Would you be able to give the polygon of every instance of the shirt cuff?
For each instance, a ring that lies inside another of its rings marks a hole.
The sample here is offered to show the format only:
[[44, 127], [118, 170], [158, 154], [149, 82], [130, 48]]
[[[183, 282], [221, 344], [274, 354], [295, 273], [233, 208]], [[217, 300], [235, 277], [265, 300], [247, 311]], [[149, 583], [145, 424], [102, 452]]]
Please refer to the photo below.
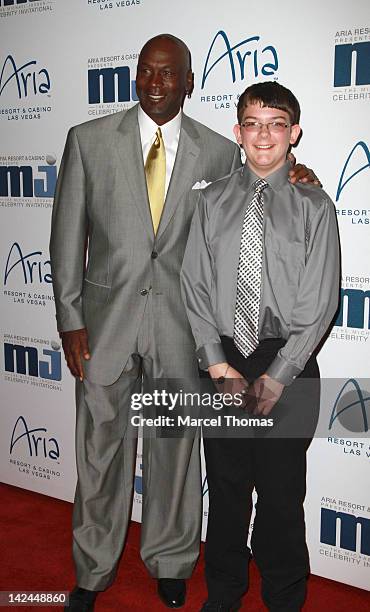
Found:
[[227, 362], [226, 357], [224, 351], [220, 342], [213, 342], [205, 345], [199, 348], [196, 352], [198, 363], [199, 368], [203, 370], [207, 370], [211, 366], [220, 363]]
[[282, 357], [278, 354], [273, 361], [269, 367], [266, 371], [266, 374], [275, 380], [287, 386], [293, 383], [296, 378], [302, 371], [302, 369], [293, 364], [289, 363]]

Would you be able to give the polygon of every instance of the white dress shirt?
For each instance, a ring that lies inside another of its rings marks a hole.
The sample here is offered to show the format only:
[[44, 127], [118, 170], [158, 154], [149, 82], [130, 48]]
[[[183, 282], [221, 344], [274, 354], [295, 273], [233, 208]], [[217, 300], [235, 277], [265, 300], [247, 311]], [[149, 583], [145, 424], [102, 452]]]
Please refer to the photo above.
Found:
[[175, 161], [179, 141], [182, 113], [181, 108], [177, 115], [171, 120], [163, 125], [159, 126], [146, 114], [139, 105], [138, 112], [138, 119], [144, 164], [150, 149], [155, 139], [158, 127], [160, 127], [164, 143], [166, 155], [166, 171], [165, 194], [166, 196]]

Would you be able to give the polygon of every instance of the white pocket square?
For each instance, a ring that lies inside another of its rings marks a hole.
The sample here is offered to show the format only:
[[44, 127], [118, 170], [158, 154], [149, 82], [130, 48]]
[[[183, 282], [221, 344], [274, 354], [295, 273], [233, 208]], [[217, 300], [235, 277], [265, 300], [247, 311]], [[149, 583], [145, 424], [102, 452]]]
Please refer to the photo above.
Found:
[[203, 189], [207, 187], [210, 183], [211, 182], [207, 182], [204, 180], [200, 181], [202, 182], [198, 181], [193, 185], [192, 190]]

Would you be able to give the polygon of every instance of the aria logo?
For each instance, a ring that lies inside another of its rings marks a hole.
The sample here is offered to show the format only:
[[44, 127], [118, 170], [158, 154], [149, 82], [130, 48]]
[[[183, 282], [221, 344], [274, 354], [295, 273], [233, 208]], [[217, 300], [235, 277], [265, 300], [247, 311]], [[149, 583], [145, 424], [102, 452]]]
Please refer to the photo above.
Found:
[[208, 484], [207, 477], [205, 476], [202, 483], [202, 497], [205, 497], [208, 493]]
[[235, 44], [231, 44], [225, 31], [219, 30], [214, 37], [207, 54], [203, 70], [201, 85], [201, 89], [204, 89], [207, 80], [212, 72], [214, 72], [217, 68], [221, 69], [223, 78], [228, 73], [233, 83], [247, 79], [250, 82], [252, 78], [264, 76], [272, 78], [278, 69], [279, 64], [277, 52], [274, 46], [261, 44], [261, 37], [257, 35], [244, 38]]
[[52, 282], [50, 259], [40, 251], [23, 252], [21, 245], [17, 242], [14, 242], [11, 247], [6, 261], [3, 284], [6, 286], [10, 277], [14, 280], [14, 277], [25, 285], [29, 285], [42, 283], [51, 284]]
[[[336, 203], [340, 197], [343, 190], [350, 181], [360, 173], [365, 170], [370, 168], [370, 153], [369, 149], [367, 145], [364, 141], [358, 141], [354, 146], [349, 154], [347, 159], [344, 165], [340, 176], [336, 194]], [[362, 154], [362, 158], [352, 173], [348, 172], [348, 167], [352, 159], [358, 151]]]
[[28, 424], [23, 416], [19, 416], [14, 426], [11, 437], [10, 446], [10, 455], [15, 451], [25, 453], [30, 457], [48, 459], [56, 461], [60, 458], [60, 451], [58, 442], [55, 437], [49, 437], [48, 431], [45, 427], [29, 428]]
[[44, 67], [41, 67], [35, 59], [30, 60], [18, 66], [13, 56], [9, 54], [4, 60], [0, 74], [0, 98], [4, 93], [4, 91], [17, 94], [18, 100], [23, 100], [32, 96], [49, 94], [51, 86], [51, 82], [48, 70]]
[[328, 430], [331, 430], [336, 420], [349, 432], [364, 433], [369, 432], [370, 416], [370, 393], [361, 388], [357, 380], [351, 378], [346, 381], [339, 392], [331, 413]]

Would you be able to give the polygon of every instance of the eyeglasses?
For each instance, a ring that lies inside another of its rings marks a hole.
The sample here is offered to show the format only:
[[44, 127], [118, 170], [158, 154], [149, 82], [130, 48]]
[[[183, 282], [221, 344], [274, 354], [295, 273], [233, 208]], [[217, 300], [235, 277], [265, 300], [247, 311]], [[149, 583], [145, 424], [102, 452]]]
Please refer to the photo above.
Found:
[[274, 133], [282, 133], [287, 127], [291, 127], [291, 124], [286, 123], [278, 121], [274, 121], [265, 123], [254, 121], [246, 121], [240, 124], [246, 131], [251, 132], [257, 132], [261, 131], [263, 127], [267, 128], [269, 132]]

